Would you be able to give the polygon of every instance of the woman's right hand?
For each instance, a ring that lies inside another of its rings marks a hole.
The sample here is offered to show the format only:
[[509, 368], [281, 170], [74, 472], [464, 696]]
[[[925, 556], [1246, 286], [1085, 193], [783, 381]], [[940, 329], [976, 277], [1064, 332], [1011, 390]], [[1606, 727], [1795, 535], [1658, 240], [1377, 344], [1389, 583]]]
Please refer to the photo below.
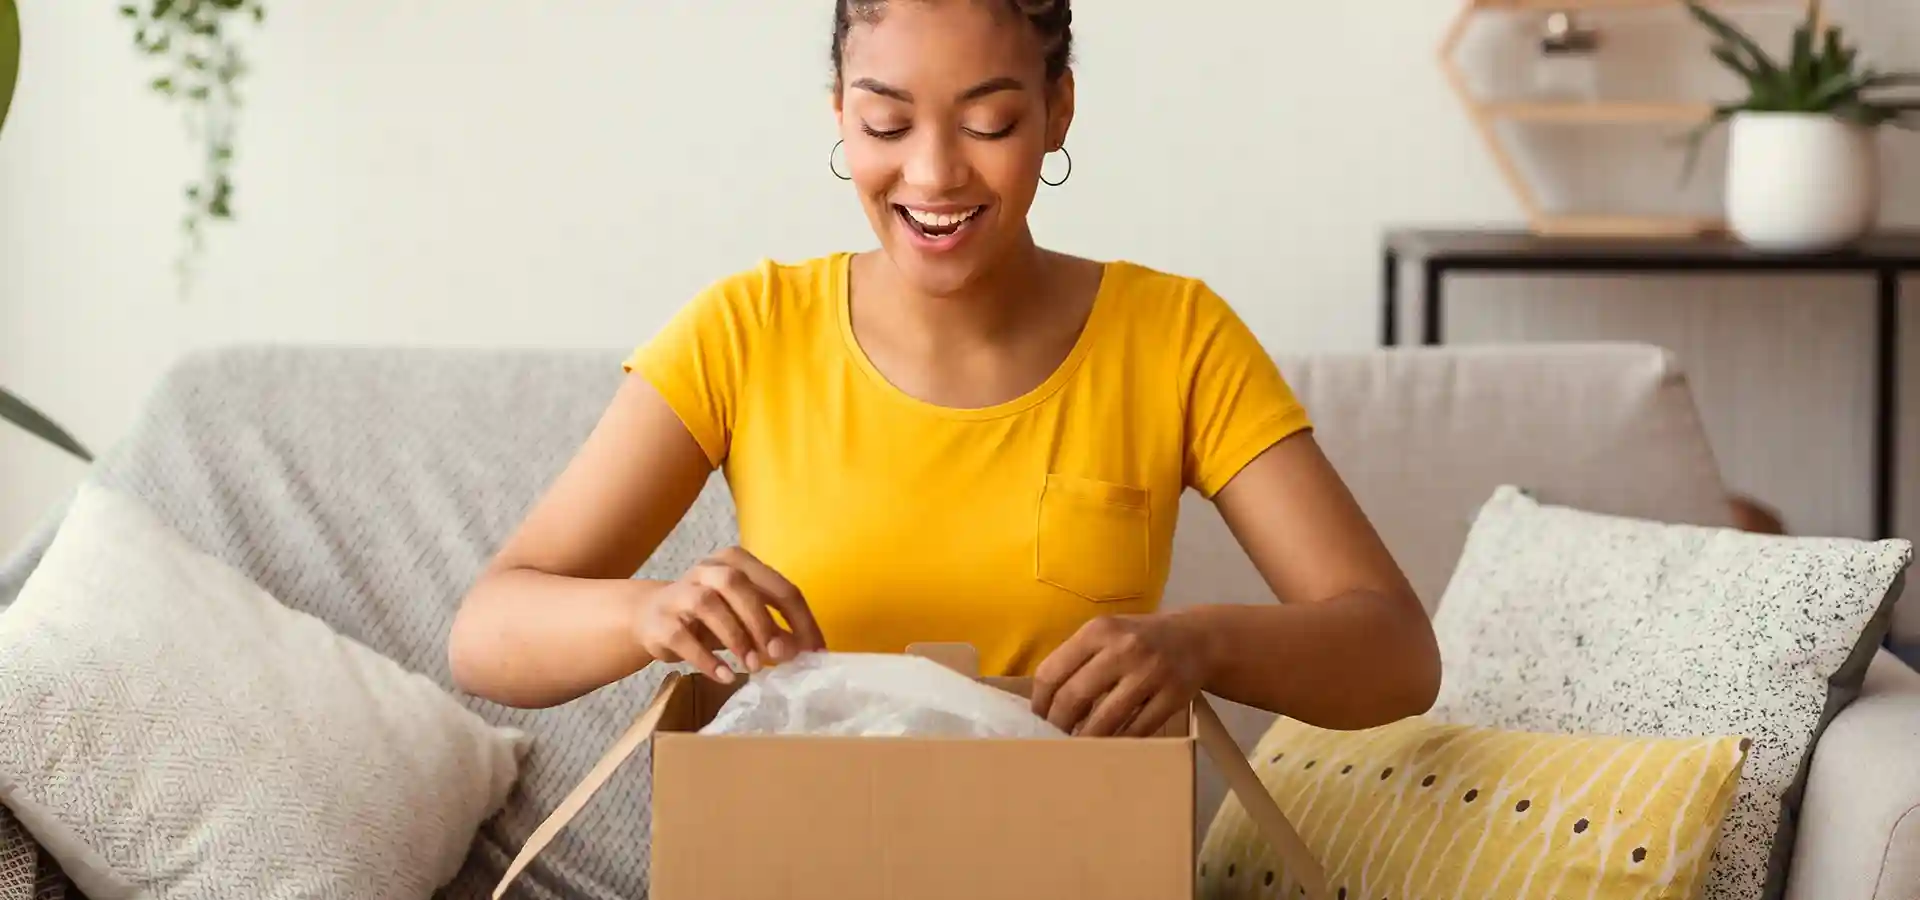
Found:
[[[729, 684], [735, 680], [734, 672], [714, 651], [727, 649], [751, 672], [789, 660], [802, 652], [826, 650], [824, 636], [800, 592], [780, 574], [739, 547], [731, 547], [701, 561], [675, 581], [655, 589], [639, 606], [634, 624], [635, 637], [651, 659], [664, 663], [686, 662], [718, 682]], [[772, 616], [776, 610], [792, 630], [782, 629]]]

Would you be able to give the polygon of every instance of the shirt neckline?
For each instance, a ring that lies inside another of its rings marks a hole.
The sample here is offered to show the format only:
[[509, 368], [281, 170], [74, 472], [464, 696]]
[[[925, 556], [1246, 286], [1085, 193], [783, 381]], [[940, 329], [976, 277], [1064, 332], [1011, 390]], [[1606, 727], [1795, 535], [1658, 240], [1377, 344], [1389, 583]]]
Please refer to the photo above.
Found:
[[972, 408], [946, 406], [930, 402], [910, 394], [891, 382], [873, 363], [854, 334], [851, 323], [851, 252], [840, 252], [832, 260], [834, 307], [845, 349], [857, 367], [883, 393], [915, 409], [944, 418], [976, 421], [1012, 416], [1028, 410], [1052, 397], [1073, 377], [1097, 340], [1107, 318], [1106, 308], [1113, 304], [1108, 295], [1113, 282], [1113, 262], [1102, 263], [1101, 277], [1091, 309], [1068, 355], [1043, 382], [1021, 395], [991, 406]]

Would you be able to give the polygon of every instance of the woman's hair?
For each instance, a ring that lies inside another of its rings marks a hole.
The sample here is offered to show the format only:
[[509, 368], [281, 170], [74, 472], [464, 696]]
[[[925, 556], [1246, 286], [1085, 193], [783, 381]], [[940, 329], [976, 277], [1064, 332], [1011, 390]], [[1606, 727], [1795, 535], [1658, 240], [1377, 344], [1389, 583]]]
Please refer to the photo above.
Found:
[[[1065, 74], [1071, 61], [1072, 37], [1071, 27], [1072, 15], [1070, 0], [995, 0], [1003, 3], [1032, 26], [1042, 40], [1046, 55], [1046, 76], [1049, 82], [1055, 81]], [[835, 15], [832, 48], [832, 62], [836, 85], [840, 85], [843, 57], [847, 37], [855, 21], [871, 23], [880, 19], [889, 0], [835, 0]]]

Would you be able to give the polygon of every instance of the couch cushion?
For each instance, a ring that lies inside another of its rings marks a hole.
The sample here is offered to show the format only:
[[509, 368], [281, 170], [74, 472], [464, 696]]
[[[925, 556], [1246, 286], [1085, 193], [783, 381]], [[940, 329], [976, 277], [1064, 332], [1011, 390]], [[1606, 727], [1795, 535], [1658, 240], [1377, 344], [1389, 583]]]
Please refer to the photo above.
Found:
[[1829, 723], [1858, 696], [1869, 664], [1878, 651], [1913, 552], [1907, 541], [1782, 537], [1606, 516], [1536, 501], [1504, 486], [1484, 505], [1434, 624], [1446, 670], [1433, 718], [1496, 728], [1677, 737], [1734, 734], [1752, 738], [1751, 754], [1703, 895], [1710, 900], [1781, 897], [1793, 848], [1810, 752]]
[[254, 898], [266, 896], [380, 896], [425, 900], [460, 869], [480, 824], [500, 808], [517, 775], [524, 735], [490, 727], [439, 687], [362, 645], [341, 638], [321, 620], [291, 610], [226, 566], [189, 547], [139, 504], [114, 491], [85, 484], [44, 561], [0, 621], [0, 798], [89, 897]]
[[[1520, 732], [1440, 723], [1416, 716], [1371, 730], [1333, 732], [1283, 718], [1258, 743], [1251, 759], [1264, 785], [1323, 865], [1335, 895], [1364, 900], [1382, 897], [1632, 900], [1697, 897], [1746, 758], [1746, 742], [1738, 737], [1665, 738]], [[1201, 897], [1296, 898], [1295, 876], [1274, 854], [1236, 798], [1223, 805], [1201, 848]]]

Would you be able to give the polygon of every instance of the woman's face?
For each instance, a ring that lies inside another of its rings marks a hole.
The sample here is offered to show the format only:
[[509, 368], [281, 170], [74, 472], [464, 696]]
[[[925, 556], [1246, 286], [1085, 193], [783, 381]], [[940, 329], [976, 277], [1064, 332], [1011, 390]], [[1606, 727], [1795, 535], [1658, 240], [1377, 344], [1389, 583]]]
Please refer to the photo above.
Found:
[[1002, 259], [1031, 245], [1026, 219], [1047, 153], [1063, 145], [1072, 115], [1073, 87], [1070, 73], [1049, 86], [1041, 40], [1029, 24], [998, 0], [898, 1], [888, 4], [876, 24], [856, 23], [847, 38], [842, 59], [842, 85], [835, 102], [848, 170], [881, 246], [905, 278], [930, 295], [950, 295], [977, 281]]

